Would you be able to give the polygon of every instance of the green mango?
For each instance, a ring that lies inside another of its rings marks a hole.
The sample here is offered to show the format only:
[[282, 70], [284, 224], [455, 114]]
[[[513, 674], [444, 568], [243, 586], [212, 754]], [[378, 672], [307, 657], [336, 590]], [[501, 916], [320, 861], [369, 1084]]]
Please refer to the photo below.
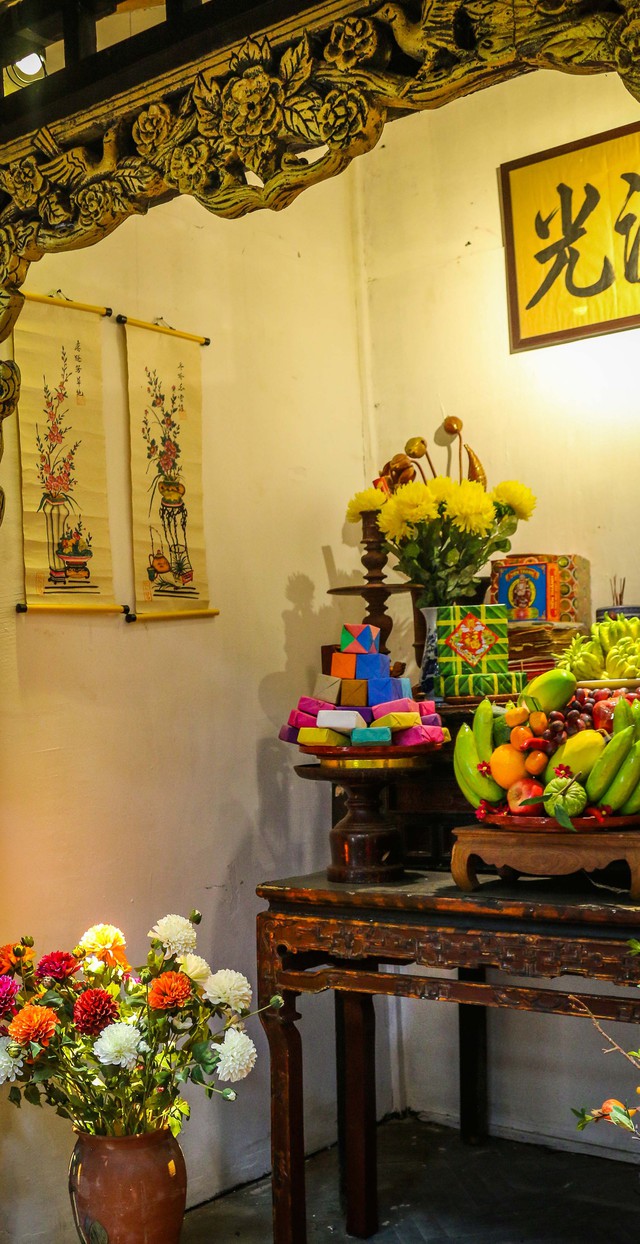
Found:
[[566, 669], [555, 668], [539, 675], [530, 682], [520, 694], [518, 703], [528, 705], [532, 710], [537, 707], [546, 713], [563, 709], [573, 697], [577, 684], [577, 680], [573, 673]]

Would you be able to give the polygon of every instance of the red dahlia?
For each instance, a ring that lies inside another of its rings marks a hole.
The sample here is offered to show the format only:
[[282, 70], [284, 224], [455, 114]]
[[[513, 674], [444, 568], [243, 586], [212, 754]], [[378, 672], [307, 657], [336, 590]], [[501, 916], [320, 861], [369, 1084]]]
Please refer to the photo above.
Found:
[[103, 1029], [118, 1019], [119, 1013], [117, 1003], [107, 991], [102, 989], [88, 989], [79, 996], [74, 1006], [73, 1016], [76, 1027], [83, 1034], [95, 1036], [99, 1035]]
[[65, 951], [56, 951], [42, 957], [39, 961], [35, 973], [41, 978], [47, 976], [60, 982], [72, 976], [77, 970], [80, 962], [71, 954]]

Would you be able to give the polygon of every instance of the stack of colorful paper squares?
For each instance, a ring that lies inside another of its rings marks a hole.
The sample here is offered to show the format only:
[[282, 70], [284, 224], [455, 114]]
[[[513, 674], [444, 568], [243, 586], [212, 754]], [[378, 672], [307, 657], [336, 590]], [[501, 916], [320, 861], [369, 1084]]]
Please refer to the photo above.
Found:
[[380, 634], [379, 629], [369, 625], [344, 625], [342, 631], [340, 650], [333, 653], [330, 674], [318, 676], [312, 697], [302, 696], [278, 734], [281, 740], [304, 746], [346, 746], [358, 747], [377, 746], [406, 747], [429, 743], [441, 743], [447, 739], [433, 701], [414, 701], [409, 678], [391, 678], [389, 656], [379, 652]]

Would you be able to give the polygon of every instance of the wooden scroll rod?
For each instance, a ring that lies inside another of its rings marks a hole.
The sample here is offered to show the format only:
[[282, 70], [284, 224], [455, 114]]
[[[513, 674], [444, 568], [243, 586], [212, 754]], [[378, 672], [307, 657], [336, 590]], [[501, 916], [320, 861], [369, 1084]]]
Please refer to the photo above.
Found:
[[16, 613], [40, 613], [53, 614], [57, 613], [74, 614], [100, 613], [107, 614], [123, 614], [128, 617], [130, 610], [129, 605], [124, 605], [100, 603], [85, 603], [74, 605], [58, 604], [46, 602], [17, 602], [16, 607]]
[[221, 612], [217, 609], [194, 609], [171, 612], [169, 611], [162, 612], [137, 614], [133, 612], [128, 612], [126, 618], [127, 623], [139, 621], [170, 621], [217, 616]]
[[29, 301], [37, 302], [49, 305], [50, 304], [70, 309], [74, 309], [96, 314], [105, 317], [111, 317], [113, 313], [112, 308], [93, 305], [80, 302], [61, 297], [39, 294], [26, 291], [22, 291], [24, 298]]
[[124, 324], [128, 324], [145, 329], [162, 333], [195, 342], [203, 346], [208, 346], [211, 342], [210, 338], [187, 333], [180, 330], [176, 330], [168, 326], [140, 320], [119, 314], [115, 317], [117, 323]]

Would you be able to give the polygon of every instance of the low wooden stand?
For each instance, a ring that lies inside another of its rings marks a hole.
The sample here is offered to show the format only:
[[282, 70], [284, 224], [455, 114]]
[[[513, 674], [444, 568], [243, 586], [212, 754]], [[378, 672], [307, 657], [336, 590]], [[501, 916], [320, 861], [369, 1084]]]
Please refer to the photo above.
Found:
[[539, 876], [561, 876], [581, 871], [592, 872], [618, 861], [625, 861], [631, 870], [630, 900], [640, 900], [640, 826], [623, 831], [561, 832], [533, 832], [480, 825], [453, 830], [455, 839], [451, 860], [451, 871], [454, 881], [463, 891], [470, 892], [478, 888], [477, 866], [479, 862], [495, 867], [502, 880], [515, 881], [520, 875]]

